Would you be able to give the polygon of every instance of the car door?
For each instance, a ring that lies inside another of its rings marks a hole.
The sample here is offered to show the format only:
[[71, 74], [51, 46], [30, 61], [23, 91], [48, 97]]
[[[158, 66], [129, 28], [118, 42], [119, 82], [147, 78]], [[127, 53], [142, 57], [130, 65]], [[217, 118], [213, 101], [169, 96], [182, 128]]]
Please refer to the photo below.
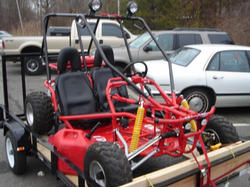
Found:
[[[87, 50], [89, 46], [91, 39], [91, 37], [89, 32], [87, 28], [88, 27], [80, 27], [80, 30], [79, 30], [81, 37], [82, 42], [84, 50]], [[73, 21], [71, 32], [71, 40], [70, 42], [72, 47], [74, 47], [78, 49], [80, 49], [80, 43], [78, 35], [77, 28], [74, 22]], [[95, 27], [95, 23], [91, 23], [93, 22], [89, 23], [90, 27], [92, 30], [93, 31]], [[91, 48], [95, 48], [95, 45], [93, 41]], [[97, 30], [97, 32], [99, 28], [99, 24]]]
[[[152, 40], [150, 40], [141, 47], [140, 46], [139, 52], [139, 56], [137, 60], [153, 60], [162, 59], [164, 58], [161, 52], [154, 41]], [[174, 35], [175, 34], [164, 33], [166, 34], [158, 34], [160, 35], [156, 36], [156, 39], [159, 43], [162, 48], [165, 52], [167, 54], [171, 53], [173, 51]]]
[[250, 106], [250, 76], [249, 59], [246, 51], [240, 50], [233, 50], [229, 51], [222, 51], [215, 54], [207, 67], [206, 71], [207, 85], [213, 88], [216, 93], [217, 100], [216, 102], [216, 106], [224, 107], [231, 106]]

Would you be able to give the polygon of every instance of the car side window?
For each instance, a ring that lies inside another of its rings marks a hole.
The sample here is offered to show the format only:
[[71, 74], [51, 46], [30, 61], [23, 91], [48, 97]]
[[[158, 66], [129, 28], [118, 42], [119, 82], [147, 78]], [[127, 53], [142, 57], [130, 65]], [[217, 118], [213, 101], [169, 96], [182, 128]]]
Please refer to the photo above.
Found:
[[102, 25], [102, 35], [105, 36], [114, 36], [119, 38], [123, 38], [122, 35], [122, 33], [120, 27], [116, 26], [118, 25], [110, 24], [106, 24], [106, 23]]
[[240, 72], [249, 72], [249, 65], [247, 57], [245, 51], [222, 51], [220, 55], [220, 71]]
[[[159, 42], [160, 46], [164, 49], [162, 50], [168, 51], [173, 50], [173, 46], [174, 36], [173, 34], [162, 34], [158, 36], [157, 35], [156, 40]], [[149, 44], [149, 45], [152, 49], [152, 51], [159, 51], [159, 49], [156, 45], [154, 41], [152, 40]]]
[[208, 71], [218, 71], [219, 69], [219, 61], [220, 53], [216, 53], [211, 60], [207, 68]]
[[226, 34], [208, 34], [208, 37], [211, 43], [214, 44], [234, 44], [234, 43], [230, 37]]
[[198, 34], [177, 34], [177, 39], [176, 48], [178, 48], [182, 47], [186, 45], [195, 44], [202, 44], [202, 40], [200, 35]]
[[[87, 28], [88, 27], [85, 27], [80, 30], [81, 36], [90, 36], [90, 34]], [[94, 23], [93, 23], [89, 23], [90, 26], [93, 32], [95, 25]]]

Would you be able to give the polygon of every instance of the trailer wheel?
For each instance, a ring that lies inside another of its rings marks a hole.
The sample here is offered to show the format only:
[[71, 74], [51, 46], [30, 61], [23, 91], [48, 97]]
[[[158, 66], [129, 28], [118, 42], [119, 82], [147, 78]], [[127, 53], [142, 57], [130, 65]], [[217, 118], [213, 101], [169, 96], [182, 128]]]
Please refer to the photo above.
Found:
[[[206, 125], [205, 133], [203, 133], [202, 137], [204, 144], [208, 147], [212, 146], [210, 145], [215, 145], [218, 143], [226, 144], [231, 143], [233, 143], [239, 141], [239, 136], [236, 130], [236, 129], [231, 122], [227, 121], [223, 116], [215, 115], [213, 115], [208, 122], [207, 127]], [[197, 150], [201, 153], [202, 153], [202, 150], [200, 149]]]
[[85, 154], [84, 161], [84, 173], [89, 187], [90, 186], [112, 187], [121, 185], [131, 181], [132, 179], [132, 173], [130, 165], [124, 153], [116, 144], [108, 142], [99, 142], [91, 145], [87, 150]]
[[49, 132], [52, 128], [54, 123], [53, 112], [54, 114], [53, 109], [50, 98], [43, 92], [33, 92], [27, 96], [25, 104], [26, 110], [26, 117], [28, 124], [33, 132], [35, 132], [39, 134], [45, 134]]
[[24, 69], [26, 74], [29, 75], [38, 75], [42, 74], [45, 70], [45, 68], [42, 64], [42, 62], [39, 57], [33, 56], [35, 57], [31, 56], [33, 57], [25, 57], [24, 60]]
[[24, 151], [17, 151], [17, 145], [15, 140], [14, 137], [10, 131], [8, 131], [5, 137], [5, 146], [7, 159], [9, 168], [16, 174], [19, 175], [23, 174], [26, 170], [27, 161], [26, 160], [26, 152]]

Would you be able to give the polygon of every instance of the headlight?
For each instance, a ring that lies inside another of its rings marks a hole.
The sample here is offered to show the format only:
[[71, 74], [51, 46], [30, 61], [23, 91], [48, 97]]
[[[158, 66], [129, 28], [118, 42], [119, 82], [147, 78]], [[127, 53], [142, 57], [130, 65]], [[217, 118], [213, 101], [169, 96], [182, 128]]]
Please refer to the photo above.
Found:
[[128, 16], [132, 16], [134, 14], [138, 11], [138, 4], [136, 2], [132, 1], [130, 1], [127, 5], [127, 12]]
[[94, 13], [95, 12], [99, 11], [102, 7], [102, 1], [100, 0], [89, 0], [89, 4], [88, 4], [91, 11], [92, 12]]

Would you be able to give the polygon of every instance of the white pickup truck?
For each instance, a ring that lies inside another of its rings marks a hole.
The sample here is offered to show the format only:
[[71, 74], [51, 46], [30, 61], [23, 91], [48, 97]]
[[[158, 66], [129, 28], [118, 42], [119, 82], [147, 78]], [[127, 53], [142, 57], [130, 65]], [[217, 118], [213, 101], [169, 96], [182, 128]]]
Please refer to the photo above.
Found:
[[[52, 30], [48, 32], [48, 39], [47, 37], [49, 52], [52, 53], [57, 53], [66, 46], [71, 46], [79, 49], [80, 47], [79, 40], [77, 34], [75, 21], [73, 21], [71, 28], [61, 27], [56, 28], [56, 27], [51, 28]], [[3, 46], [3, 52], [5, 55], [9, 55], [13, 54], [17, 55], [26, 53], [41, 52], [42, 42], [42, 36], [21, 36], [17, 37], [9, 37], [3, 38], [2, 44]], [[119, 25], [116, 21], [108, 20], [100, 20], [96, 32], [96, 37], [101, 44], [109, 45], [115, 47], [125, 45]], [[25, 66], [25, 70], [26, 74], [31, 75], [37, 75], [43, 73], [45, 67], [38, 56], [30, 56], [24, 58]], [[81, 37], [83, 44], [85, 50], [89, 44], [91, 38], [86, 28], [81, 28]], [[125, 28], [125, 34], [128, 41], [129, 42], [137, 37], [133, 35], [130, 31]], [[94, 28], [96, 22], [90, 22], [90, 26]], [[96, 47], [93, 44], [92, 47]]]

